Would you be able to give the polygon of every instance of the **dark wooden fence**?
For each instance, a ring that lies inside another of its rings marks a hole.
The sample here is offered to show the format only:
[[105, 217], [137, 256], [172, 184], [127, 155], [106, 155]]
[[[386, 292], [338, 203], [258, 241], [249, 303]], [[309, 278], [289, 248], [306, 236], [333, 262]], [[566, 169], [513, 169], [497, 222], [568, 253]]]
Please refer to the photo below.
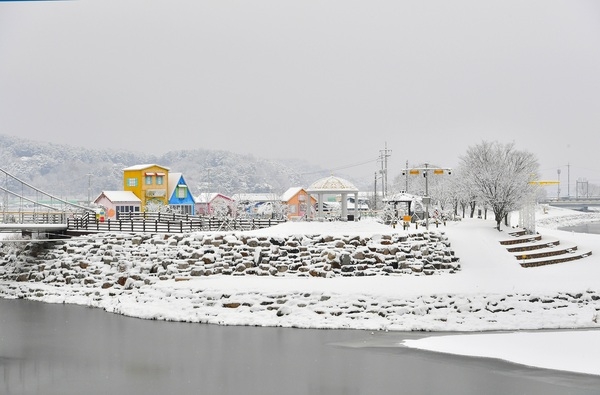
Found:
[[109, 219], [102, 221], [87, 214], [77, 217], [68, 219], [68, 229], [72, 231], [107, 231], [130, 232], [179, 233], [201, 231], [242, 231], [265, 228], [284, 222], [286, 220], [269, 219], [222, 218], [196, 216], [167, 213], [126, 213], [120, 215], [118, 220]]

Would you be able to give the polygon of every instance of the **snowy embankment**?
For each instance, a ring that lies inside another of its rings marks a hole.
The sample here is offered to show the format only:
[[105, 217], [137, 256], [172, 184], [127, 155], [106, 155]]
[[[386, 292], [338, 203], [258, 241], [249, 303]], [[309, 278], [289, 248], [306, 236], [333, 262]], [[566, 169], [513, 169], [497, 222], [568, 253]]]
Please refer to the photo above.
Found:
[[[88, 236], [54, 244], [32, 245], [19, 254], [8, 252], [2, 257], [0, 292], [2, 296], [89, 305], [113, 312], [141, 318], [236, 325], [255, 325], [312, 328], [352, 328], [378, 330], [470, 331], [551, 328], [587, 328], [599, 326], [600, 292], [596, 280], [600, 274], [597, 253], [583, 260], [524, 270], [498, 241], [509, 235], [494, 230], [492, 221], [464, 220], [426, 231], [422, 228], [405, 231], [369, 221], [353, 223], [286, 223], [268, 229], [239, 233], [199, 233], [184, 235], [149, 235], [105, 234]], [[587, 237], [592, 250], [597, 236], [579, 234], [574, 242], [582, 246]], [[574, 236], [566, 232], [546, 230], [565, 242]]]
[[[239, 234], [196, 234], [171, 236], [117, 235], [96, 235], [63, 242], [48, 250], [32, 247], [18, 254], [8, 242], [2, 252], [0, 267], [0, 295], [7, 298], [24, 298], [57, 303], [75, 303], [102, 308], [108, 311], [141, 318], [236, 325], [250, 325], [310, 328], [347, 328], [383, 330], [473, 331], [554, 328], [598, 328], [600, 305], [600, 253], [597, 248], [600, 236], [558, 231], [560, 225], [596, 219], [566, 210], [552, 209], [548, 214], [538, 214], [538, 233], [592, 251], [592, 255], [580, 260], [533, 268], [522, 268], [498, 241], [509, 237], [506, 231], [496, 232], [493, 221], [473, 219], [450, 223], [430, 232], [396, 229], [371, 221], [351, 223], [287, 223], [267, 229]], [[409, 346], [429, 348], [425, 343], [412, 342]], [[464, 342], [463, 354], [473, 353]], [[592, 331], [591, 336], [599, 337], [600, 331]], [[591, 373], [600, 374], [600, 368], [596, 367]], [[445, 351], [441, 345], [432, 348]]]

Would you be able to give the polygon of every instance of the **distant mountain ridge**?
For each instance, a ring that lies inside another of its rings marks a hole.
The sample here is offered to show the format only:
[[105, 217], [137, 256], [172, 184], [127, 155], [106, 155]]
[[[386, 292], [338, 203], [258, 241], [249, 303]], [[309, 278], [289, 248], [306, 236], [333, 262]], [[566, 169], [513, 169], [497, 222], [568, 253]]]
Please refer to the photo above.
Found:
[[[104, 190], [122, 190], [122, 169], [137, 164], [155, 163], [167, 167], [172, 171], [182, 173], [193, 194], [212, 192], [218, 192], [230, 195], [237, 193], [275, 193], [280, 194], [292, 186], [308, 186], [318, 179], [327, 175], [327, 171], [299, 159], [269, 160], [225, 151], [207, 150], [202, 149], [171, 151], [161, 155], [155, 155], [123, 150], [93, 149], [33, 141], [11, 136], [0, 135], [0, 168], [46, 192], [62, 198], [85, 200], [95, 198]], [[7, 183], [0, 178], [0, 185]]]

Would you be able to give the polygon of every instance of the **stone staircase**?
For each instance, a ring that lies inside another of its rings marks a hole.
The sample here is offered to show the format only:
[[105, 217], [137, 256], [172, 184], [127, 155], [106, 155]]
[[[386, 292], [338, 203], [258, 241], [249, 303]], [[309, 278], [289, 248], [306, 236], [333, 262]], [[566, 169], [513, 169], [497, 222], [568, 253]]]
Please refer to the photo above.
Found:
[[541, 235], [537, 234], [529, 234], [524, 230], [518, 230], [508, 234], [512, 237], [500, 241], [500, 244], [506, 246], [508, 252], [511, 253], [522, 267], [534, 267], [570, 261], [584, 258], [592, 254], [591, 250], [579, 250], [576, 244], [566, 244], [562, 245], [559, 240], [555, 239], [543, 240]]

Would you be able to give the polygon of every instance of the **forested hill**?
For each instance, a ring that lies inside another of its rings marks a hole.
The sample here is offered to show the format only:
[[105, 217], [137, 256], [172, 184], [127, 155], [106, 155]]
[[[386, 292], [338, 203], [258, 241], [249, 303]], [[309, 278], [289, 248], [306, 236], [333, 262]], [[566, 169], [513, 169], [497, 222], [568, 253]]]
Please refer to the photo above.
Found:
[[[0, 168], [45, 191], [60, 197], [86, 200], [90, 195], [93, 200], [102, 190], [122, 190], [122, 170], [127, 167], [139, 164], [157, 164], [168, 167], [172, 172], [182, 172], [192, 192], [196, 195], [205, 192], [219, 192], [230, 195], [237, 193], [282, 193], [290, 187], [297, 186], [306, 187], [319, 178], [327, 176], [327, 172], [309, 163], [292, 159], [281, 161], [261, 159], [250, 155], [242, 155], [224, 151], [198, 150], [171, 151], [163, 155], [153, 155], [123, 150], [91, 149], [48, 143], [41, 143], [0, 134]], [[0, 178], [0, 185], [4, 186], [7, 182]]]

